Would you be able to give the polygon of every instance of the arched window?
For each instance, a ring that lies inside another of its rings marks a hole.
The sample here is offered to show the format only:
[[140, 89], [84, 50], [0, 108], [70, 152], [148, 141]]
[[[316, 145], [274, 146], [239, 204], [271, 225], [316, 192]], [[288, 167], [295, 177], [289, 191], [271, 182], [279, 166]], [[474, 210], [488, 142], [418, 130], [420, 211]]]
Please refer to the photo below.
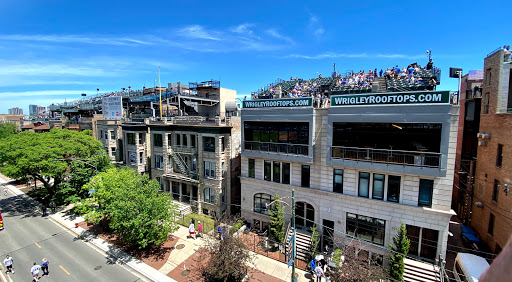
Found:
[[273, 201], [273, 197], [271, 195], [263, 193], [259, 193], [254, 195], [254, 212], [268, 215], [268, 211], [267, 204], [268, 204]]
[[204, 188], [203, 193], [204, 193], [203, 200], [204, 202], [209, 203], [215, 203], [215, 193], [214, 189], [210, 188]]

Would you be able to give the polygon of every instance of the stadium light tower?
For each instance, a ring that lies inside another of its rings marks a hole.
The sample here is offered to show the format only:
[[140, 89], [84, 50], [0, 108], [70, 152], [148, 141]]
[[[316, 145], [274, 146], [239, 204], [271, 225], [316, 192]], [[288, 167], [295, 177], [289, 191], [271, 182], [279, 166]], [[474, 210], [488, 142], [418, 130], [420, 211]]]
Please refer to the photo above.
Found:
[[431, 59], [431, 49], [429, 48], [426, 52], [428, 56], [429, 62]]

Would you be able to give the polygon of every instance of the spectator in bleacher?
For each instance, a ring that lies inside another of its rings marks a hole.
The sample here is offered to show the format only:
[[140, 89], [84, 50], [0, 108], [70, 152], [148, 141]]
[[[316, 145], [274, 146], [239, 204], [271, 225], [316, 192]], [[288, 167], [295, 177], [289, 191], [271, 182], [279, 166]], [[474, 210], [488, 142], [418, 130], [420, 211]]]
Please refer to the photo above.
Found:
[[379, 73], [380, 75], [378, 76], [382, 77], [383, 75], [383, 69], [381, 69]]
[[510, 61], [510, 60], [509, 56], [510, 57], [512, 53], [512, 51], [510, 51], [510, 45], [503, 47], [504, 51], [504, 61], [506, 62]]
[[377, 77], [378, 77], [378, 72], [376, 67], [374, 70], [374, 76]]

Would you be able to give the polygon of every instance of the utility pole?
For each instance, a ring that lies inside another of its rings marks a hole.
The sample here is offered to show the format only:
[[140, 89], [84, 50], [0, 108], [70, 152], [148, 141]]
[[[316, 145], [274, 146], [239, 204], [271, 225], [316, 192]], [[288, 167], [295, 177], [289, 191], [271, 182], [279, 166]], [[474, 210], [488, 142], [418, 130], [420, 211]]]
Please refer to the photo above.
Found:
[[292, 268], [292, 276], [291, 281], [294, 282], [296, 281], [295, 276], [295, 260], [296, 252], [296, 236], [295, 217], [295, 204], [294, 193], [294, 189], [292, 189], [292, 226], [293, 232], [292, 251], [292, 261], [293, 259]]

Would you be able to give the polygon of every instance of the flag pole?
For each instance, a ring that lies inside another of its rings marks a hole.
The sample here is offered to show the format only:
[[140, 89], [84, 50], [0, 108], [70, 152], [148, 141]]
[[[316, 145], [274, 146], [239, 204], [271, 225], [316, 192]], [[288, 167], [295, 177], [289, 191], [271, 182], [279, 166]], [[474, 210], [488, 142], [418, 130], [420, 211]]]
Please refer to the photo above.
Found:
[[160, 65], [159, 68], [159, 96], [160, 112], [160, 120], [162, 120], [162, 104], [161, 89], [160, 71]]

